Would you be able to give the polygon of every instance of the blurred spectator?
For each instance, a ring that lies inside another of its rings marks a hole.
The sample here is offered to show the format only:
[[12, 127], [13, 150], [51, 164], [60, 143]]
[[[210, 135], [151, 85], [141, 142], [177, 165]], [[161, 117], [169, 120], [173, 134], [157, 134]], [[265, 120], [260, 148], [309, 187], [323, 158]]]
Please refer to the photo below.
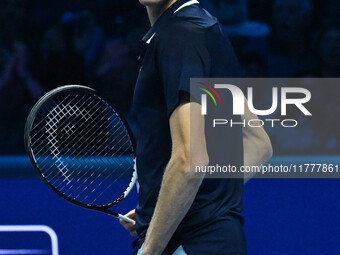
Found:
[[40, 58], [39, 69], [35, 71], [41, 82], [48, 90], [67, 84], [83, 84], [85, 80], [85, 70], [82, 56], [75, 52], [73, 44], [73, 27], [68, 27], [68, 24], [63, 26], [56, 26], [46, 31], [43, 36], [40, 48]]
[[0, 78], [0, 110], [2, 114], [7, 115], [12, 115], [10, 111], [20, 107], [23, 99], [28, 97], [32, 99], [37, 99], [42, 95], [43, 91], [42, 87], [35, 81], [27, 67], [27, 48], [23, 43], [19, 42], [15, 42], [12, 46], [12, 51], [8, 52], [9, 55], [4, 57], [3, 71]]
[[273, 8], [274, 23], [272, 26], [272, 35], [265, 38], [255, 39], [251, 40], [251, 41], [245, 50], [246, 53], [255, 52], [261, 56], [266, 62], [269, 77], [294, 77], [299, 73], [303, 72], [315, 65], [315, 51], [312, 47], [312, 41], [310, 32], [312, 7], [309, 0], [275, 0]]
[[0, 31], [0, 38], [2, 38], [2, 41], [7, 47], [15, 41], [24, 41], [27, 36], [26, 31], [25, 31], [27, 27], [25, 27], [26, 23], [26, 19], [28, 3], [28, 0], [0, 0], [0, 22], [1, 26]]
[[[150, 27], [143, 7], [136, 0], [101, 0], [95, 1], [83, 0], [48, 2], [41, 0], [0, 0], [0, 106], [0, 112], [2, 119], [0, 126], [0, 151], [13, 152], [22, 152], [22, 133], [26, 117], [33, 103], [46, 91], [65, 84], [83, 84], [93, 87], [122, 113], [128, 117], [135, 81], [138, 73], [136, 59], [139, 53], [139, 41]], [[339, 36], [340, 0], [201, 0], [202, 4], [214, 15], [218, 17], [224, 31], [228, 34], [248, 77], [339, 77]], [[340, 120], [335, 117], [340, 115], [338, 104], [339, 88], [328, 89], [326, 85], [312, 88], [313, 102], [309, 107], [313, 113], [313, 118], [306, 118], [297, 112], [292, 112], [290, 117], [299, 119], [300, 127], [294, 129], [280, 128], [269, 130], [278, 153], [304, 153], [337, 152], [340, 148]], [[255, 108], [266, 109], [271, 105], [271, 85], [256, 90]], [[275, 118], [276, 112], [271, 117]]]
[[138, 72], [136, 62], [134, 58], [132, 58], [130, 50], [126, 43], [121, 39], [111, 39], [106, 44], [102, 52], [96, 69], [97, 81], [99, 84], [98, 90], [102, 93], [107, 96], [108, 100], [114, 104], [121, 113], [126, 114], [128, 113], [130, 109], [134, 85], [136, 81]]
[[[333, 88], [326, 83], [318, 83], [309, 79], [299, 81], [299, 86], [306, 88], [311, 92], [313, 100], [309, 101], [306, 105], [307, 109], [312, 113], [312, 116], [305, 116], [296, 106], [288, 106], [286, 119], [294, 119], [298, 121], [298, 126], [294, 128], [288, 128], [277, 125], [277, 127], [267, 129], [275, 148], [276, 153], [281, 154], [315, 154], [332, 153], [336, 152], [337, 146], [335, 139], [330, 132], [327, 127], [330, 122], [329, 116], [325, 113], [327, 110], [327, 106], [326, 102], [333, 101], [329, 98], [327, 101], [328, 90]], [[278, 113], [271, 118], [283, 119]], [[304, 79], [309, 77], [300, 77]]]
[[321, 25], [328, 26], [337, 25], [338, 29], [339, 28], [340, 20], [340, 1], [336, 0], [330, 0], [326, 1], [321, 1], [321, 5], [325, 6], [325, 16], [323, 22], [322, 20], [318, 20], [319, 23], [321, 23]]
[[249, 53], [251, 54], [245, 54], [241, 57], [240, 61], [245, 70], [246, 77], [253, 78], [261, 78], [266, 77], [268, 76], [266, 63], [265, 62], [258, 54], [254, 53]]
[[99, 53], [101, 49], [103, 42], [103, 33], [102, 28], [98, 25], [94, 16], [89, 10], [84, 10], [79, 12], [74, 15], [74, 25], [73, 46], [76, 52], [83, 56], [84, 64], [87, 71], [91, 70], [97, 59]]
[[273, 31], [275, 39], [277, 44], [280, 44], [280, 48], [286, 52], [290, 52], [299, 51], [301, 47], [305, 46], [308, 39], [311, 24], [312, 10], [311, 4], [309, 0], [275, 0], [273, 8], [274, 24]]
[[259, 21], [265, 23], [270, 23], [270, 22], [272, 19], [272, 14], [271, 10], [272, 10], [273, 1], [271, 0], [247, 0], [249, 12], [249, 19]]
[[212, 0], [210, 4], [209, 8], [213, 8], [212, 9], [213, 14], [217, 17], [222, 24], [228, 24], [226, 25], [234, 24], [238, 24], [243, 22], [247, 20], [248, 18], [248, 13], [247, 4], [245, 0], [225, 0], [227, 1]]
[[338, 77], [340, 74], [340, 31], [337, 27], [333, 26], [329, 26], [321, 33], [320, 48], [320, 53], [319, 51], [321, 62], [321, 70], [323, 77]]
[[6, 56], [2, 58], [3, 60], [3, 70], [0, 76], [0, 113], [1, 117], [0, 134], [0, 151], [14, 152], [19, 150], [17, 148], [22, 148], [24, 121], [26, 118], [25, 106], [33, 101], [37, 100], [44, 92], [41, 86], [35, 81], [27, 67], [27, 48], [23, 43], [19, 42], [12, 43], [12, 49], [6, 53]]
[[210, 11], [217, 17], [222, 25], [224, 32], [230, 36], [238, 36], [261, 37], [269, 35], [269, 28], [267, 24], [256, 21], [250, 21], [248, 18], [248, 9], [246, 0], [229, 0], [225, 1], [215, 0], [210, 1], [206, 1], [205, 4]]

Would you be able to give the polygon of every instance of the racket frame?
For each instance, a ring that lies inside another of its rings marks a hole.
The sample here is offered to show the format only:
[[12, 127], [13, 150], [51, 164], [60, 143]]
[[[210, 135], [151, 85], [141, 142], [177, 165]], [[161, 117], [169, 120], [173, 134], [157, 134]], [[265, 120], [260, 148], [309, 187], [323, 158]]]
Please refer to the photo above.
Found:
[[47, 185], [51, 189], [60, 196], [70, 202], [81, 207], [94, 210], [100, 211], [111, 215], [115, 217], [131, 223], [135, 223], [135, 221], [121, 214], [111, 211], [110, 208], [119, 203], [130, 193], [133, 187], [137, 180], [136, 163], [135, 158], [134, 161], [134, 171], [129, 185], [122, 195], [112, 202], [106, 205], [101, 205], [103, 206], [85, 204], [66, 196], [52, 185], [48, 181], [44, 176], [37, 163], [33, 152], [31, 146], [31, 139], [30, 134], [36, 116], [41, 106], [50, 98], [55, 96], [60, 93], [70, 90], [77, 90], [85, 92], [92, 94], [100, 99], [110, 106], [117, 114], [124, 125], [128, 133], [130, 140], [132, 144], [134, 157], [136, 157], [136, 146], [133, 134], [127, 122], [117, 110], [110, 103], [110, 105], [103, 99], [97, 95], [96, 90], [86, 86], [78, 85], [65, 85], [52, 90], [47, 93], [39, 99], [32, 109], [27, 119], [25, 126], [24, 139], [25, 149], [29, 156], [30, 160], [32, 164], [39, 174], [41, 178]]

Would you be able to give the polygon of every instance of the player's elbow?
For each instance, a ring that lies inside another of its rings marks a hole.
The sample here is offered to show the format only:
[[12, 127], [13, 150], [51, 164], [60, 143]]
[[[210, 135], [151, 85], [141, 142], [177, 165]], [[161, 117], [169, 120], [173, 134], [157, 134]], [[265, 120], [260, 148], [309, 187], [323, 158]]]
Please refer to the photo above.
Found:
[[203, 152], [198, 154], [192, 155], [191, 160], [190, 169], [187, 169], [190, 171], [189, 176], [191, 177], [202, 178], [204, 177], [204, 173], [197, 172], [194, 170], [198, 167], [202, 168], [209, 165], [209, 157], [207, 153], [205, 152]]
[[181, 167], [176, 168], [179, 169], [185, 177], [190, 178], [196, 177], [201, 177], [200, 174], [195, 172], [195, 167], [198, 166], [207, 166], [209, 163], [209, 158], [207, 153], [205, 152], [190, 152], [190, 150], [188, 150], [184, 152], [183, 151], [178, 153], [174, 156], [172, 158], [173, 161], [177, 162], [176, 164]]

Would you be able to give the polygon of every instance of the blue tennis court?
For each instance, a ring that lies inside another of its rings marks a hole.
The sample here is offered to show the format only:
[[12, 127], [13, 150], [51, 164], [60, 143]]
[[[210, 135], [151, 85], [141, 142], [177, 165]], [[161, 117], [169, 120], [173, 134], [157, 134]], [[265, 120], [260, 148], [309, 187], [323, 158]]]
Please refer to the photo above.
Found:
[[[259, 255], [268, 254], [276, 255], [287, 254], [297, 255], [304, 254], [312, 255], [321, 254], [337, 254], [340, 235], [340, 206], [338, 193], [339, 180], [298, 179], [292, 180], [285, 180], [255, 179], [245, 185], [244, 204], [245, 228], [247, 236], [249, 254]], [[59, 254], [132, 254], [131, 243], [133, 239], [119, 224], [115, 218], [106, 214], [82, 208], [72, 204], [59, 197], [43, 183], [31, 165], [28, 158], [23, 156], [1, 156], [0, 161], [0, 226], [9, 225], [13, 226], [24, 225], [36, 226], [45, 225], [54, 230], [58, 239], [58, 246]], [[0, 231], [0, 254], [52, 254], [50, 237], [45, 232], [8, 232]], [[136, 205], [137, 194], [135, 189], [130, 196], [115, 208], [120, 212], [127, 212]], [[286, 160], [304, 161], [304, 157], [299, 158], [293, 157]], [[35, 253], [7, 253], [16, 251], [21, 252], [37, 252]], [[119, 239], [113, 238], [119, 235]], [[275, 162], [275, 158], [270, 162]]]

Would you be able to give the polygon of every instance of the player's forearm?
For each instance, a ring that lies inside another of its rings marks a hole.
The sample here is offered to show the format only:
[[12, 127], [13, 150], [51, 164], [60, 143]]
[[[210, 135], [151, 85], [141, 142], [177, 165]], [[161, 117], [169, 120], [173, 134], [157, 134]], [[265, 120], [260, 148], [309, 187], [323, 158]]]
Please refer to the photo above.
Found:
[[[182, 158], [178, 157], [171, 159], [165, 171], [155, 211], [147, 233], [143, 249], [143, 254], [152, 255], [158, 255], [162, 253], [178, 226], [188, 211], [195, 197], [204, 176], [193, 177], [190, 171], [190, 162]], [[207, 164], [207, 162], [201, 162], [199, 163]]]

